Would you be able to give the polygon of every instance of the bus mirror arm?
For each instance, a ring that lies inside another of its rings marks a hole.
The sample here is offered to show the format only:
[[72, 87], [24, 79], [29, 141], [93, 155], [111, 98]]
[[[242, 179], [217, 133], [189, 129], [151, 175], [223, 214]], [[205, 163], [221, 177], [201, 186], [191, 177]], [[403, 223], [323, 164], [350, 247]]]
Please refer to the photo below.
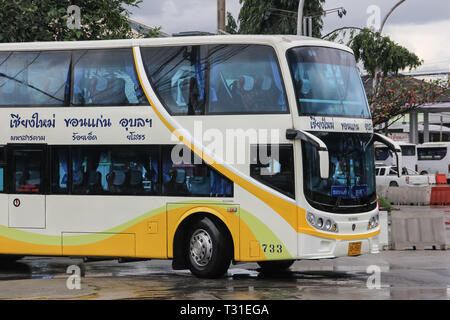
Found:
[[377, 133], [374, 133], [373, 138], [373, 140], [381, 143], [385, 145], [392, 151], [396, 154], [396, 161], [398, 177], [402, 177], [402, 170], [403, 166], [402, 161], [402, 152], [399, 144], [395, 141], [387, 137]]
[[286, 129], [286, 139], [291, 140], [298, 139], [306, 142], [314, 146], [318, 151], [320, 166], [320, 177], [323, 179], [329, 179], [329, 153], [326, 144], [320, 139], [312, 134], [302, 130], [290, 129]]

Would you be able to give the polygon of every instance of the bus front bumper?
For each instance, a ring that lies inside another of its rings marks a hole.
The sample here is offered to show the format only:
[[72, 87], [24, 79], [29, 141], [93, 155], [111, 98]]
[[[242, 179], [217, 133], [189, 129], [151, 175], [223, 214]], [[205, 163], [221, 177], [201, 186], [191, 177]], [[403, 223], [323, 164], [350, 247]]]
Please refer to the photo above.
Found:
[[306, 234], [299, 234], [298, 241], [299, 255], [299, 259], [316, 259], [333, 258], [347, 256], [354, 256], [366, 254], [374, 254], [379, 253], [379, 242], [378, 235], [367, 238], [356, 239], [348, 240], [324, 238]]

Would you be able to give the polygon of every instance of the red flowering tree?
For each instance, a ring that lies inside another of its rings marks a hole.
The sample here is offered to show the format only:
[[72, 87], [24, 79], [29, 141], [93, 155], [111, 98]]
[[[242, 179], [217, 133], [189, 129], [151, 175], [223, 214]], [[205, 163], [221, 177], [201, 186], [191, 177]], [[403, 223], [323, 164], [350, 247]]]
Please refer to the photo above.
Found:
[[374, 127], [378, 125], [382, 124], [383, 129], [388, 127], [401, 118], [401, 116], [425, 104], [432, 103], [439, 101], [445, 101], [450, 95], [449, 79], [445, 80], [441, 80], [427, 81], [405, 76], [397, 76], [381, 79], [375, 89], [367, 92], [367, 95], [372, 115]]

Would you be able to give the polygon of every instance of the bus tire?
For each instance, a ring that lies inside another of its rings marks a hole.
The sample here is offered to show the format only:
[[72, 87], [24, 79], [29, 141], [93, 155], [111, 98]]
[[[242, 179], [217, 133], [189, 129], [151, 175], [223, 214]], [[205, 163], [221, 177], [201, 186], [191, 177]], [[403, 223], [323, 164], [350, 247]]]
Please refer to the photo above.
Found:
[[295, 261], [296, 260], [281, 260], [279, 261], [263, 261], [257, 262], [261, 269], [261, 272], [270, 273], [278, 272], [287, 270], [292, 266]]
[[204, 217], [191, 224], [187, 232], [186, 240], [188, 241], [186, 247], [186, 261], [191, 272], [196, 276], [200, 278], [218, 278], [224, 275], [228, 270], [232, 257], [232, 249], [229, 237], [227, 237], [227, 232], [224, 227], [207, 217]]

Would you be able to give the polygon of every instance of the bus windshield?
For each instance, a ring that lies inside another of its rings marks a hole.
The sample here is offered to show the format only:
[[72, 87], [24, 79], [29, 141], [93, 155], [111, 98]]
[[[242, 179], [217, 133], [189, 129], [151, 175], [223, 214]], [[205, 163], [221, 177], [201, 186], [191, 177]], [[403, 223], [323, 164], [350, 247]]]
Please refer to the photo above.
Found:
[[345, 213], [367, 211], [372, 210], [376, 206], [374, 150], [372, 135], [368, 133], [346, 133], [315, 132], [314, 134], [326, 144], [329, 152], [330, 162], [330, 173], [328, 179], [321, 179], [320, 174], [319, 161], [315, 147], [307, 143], [302, 143], [303, 161], [304, 187], [305, 194], [311, 205], [321, 210]]
[[355, 60], [353, 55], [345, 51], [336, 49], [321, 47], [298, 47], [290, 49], [287, 53], [287, 57], [295, 87], [297, 104], [300, 115], [311, 115], [334, 116], [366, 118], [370, 118], [369, 108], [360, 76], [356, 66]]

